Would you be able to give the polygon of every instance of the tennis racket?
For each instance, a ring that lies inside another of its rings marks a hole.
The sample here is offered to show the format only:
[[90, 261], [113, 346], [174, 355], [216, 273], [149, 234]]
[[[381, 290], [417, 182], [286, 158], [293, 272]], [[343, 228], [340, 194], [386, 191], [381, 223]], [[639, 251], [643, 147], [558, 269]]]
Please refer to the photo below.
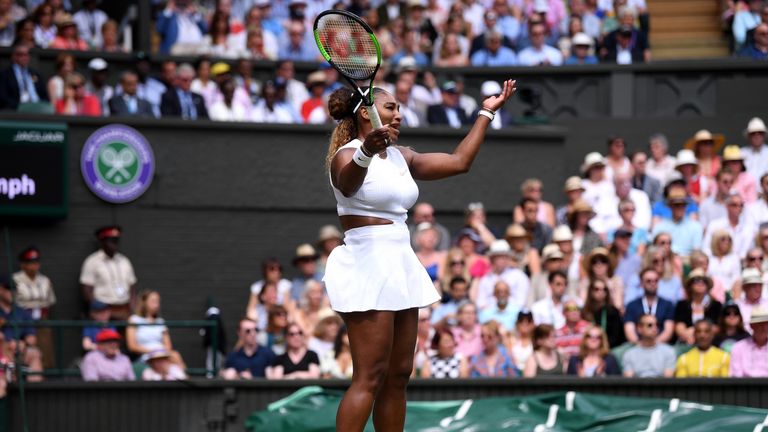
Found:
[[[379, 115], [374, 105], [373, 83], [376, 73], [380, 66], [382, 58], [380, 46], [371, 27], [355, 14], [341, 10], [328, 10], [319, 14], [314, 22], [313, 30], [316, 43], [322, 55], [352, 86], [359, 94], [371, 121], [373, 128], [377, 129], [382, 126]], [[359, 81], [370, 80], [367, 91], [361, 89]], [[356, 106], [355, 111], [360, 107]]]

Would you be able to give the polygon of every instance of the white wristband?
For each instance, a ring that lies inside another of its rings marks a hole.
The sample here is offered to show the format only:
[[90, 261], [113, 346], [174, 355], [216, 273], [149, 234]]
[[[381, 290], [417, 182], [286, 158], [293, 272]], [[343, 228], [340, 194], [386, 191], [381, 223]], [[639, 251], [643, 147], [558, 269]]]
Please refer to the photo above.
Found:
[[353, 156], [353, 161], [358, 165], [363, 168], [367, 168], [371, 163], [372, 157], [365, 155], [362, 149], [362, 145], [356, 149], [356, 150]]
[[479, 110], [478, 114], [486, 117], [491, 121], [493, 121], [495, 116], [495, 114], [494, 113], [490, 111], [485, 109], [480, 109], [482, 110]]

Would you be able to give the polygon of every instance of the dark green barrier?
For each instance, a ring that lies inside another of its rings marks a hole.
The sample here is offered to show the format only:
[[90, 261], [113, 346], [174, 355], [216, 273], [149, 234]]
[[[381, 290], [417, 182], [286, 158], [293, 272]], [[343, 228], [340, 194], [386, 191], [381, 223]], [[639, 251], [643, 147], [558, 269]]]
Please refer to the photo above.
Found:
[[[476, 399], [435, 402], [408, 402], [405, 430], [411, 431], [487, 431], [510, 430], [542, 432], [633, 431], [653, 432], [676, 431], [758, 431], [768, 427], [768, 411], [720, 405], [708, 405], [671, 399], [648, 399], [605, 396], [568, 392], [525, 397]], [[246, 429], [253, 432], [275, 431], [335, 431], [335, 412], [344, 392], [312, 386], [303, 388], [292, 395], [270, 405], [267, 410], [252, 414], [246, 422]], [[370, 420], [365, 431], [374, 431]]]

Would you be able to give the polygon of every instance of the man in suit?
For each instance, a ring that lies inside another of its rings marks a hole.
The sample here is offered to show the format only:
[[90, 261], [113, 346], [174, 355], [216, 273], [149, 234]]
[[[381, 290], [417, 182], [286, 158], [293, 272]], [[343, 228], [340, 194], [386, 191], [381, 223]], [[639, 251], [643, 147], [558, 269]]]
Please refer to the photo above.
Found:
[[448, 125], [453, 128], [459, 128], [470, 123], [464, 110], [459, 107], [459, 96], [455, 81], [447, 81], [441, 86], [442, 104], [429, 106], [427, 112], [427, 120], [430, 125]]
[[154, 117], [153, 109], [151, 105], [148, 101], [137, 96], [138, 80], [138, 75], [132, 71], [127, 71], [122, 73], [120, 80], [122, 90], [121, 94], [113, 96], [108, 102], [109, 109], [112, 116], [135, 116]]
[[208, 114], [205, 105], [204, 100], [200, 94], [190, 91], [191, 83], [195, 76], [195, 70], [190, 64], [184, 63], [178, 67], [174, 87], [166, 91], [161, 98], [161, 112], [163, 117], [180, 117], [184, 119], [194, 120], [199, 119], [208, 119]]
[[647, 175], [646, 172], [646, 167], [648, 156], [643, 151], [639, 151], [632, 154], [631, 158], [631, 162], [634, 174], [631, 179], [633, 188], [641, 190], [647, 194], [652, 204], [663, 199], [663, 188], [660, 182], [656, 179]]
[[29, 47], [23, 44], [17, 44], [13, 49], [11, 56], [11, 66], [7, 69], [0, 72], [0, 110], [5, 109], [16, 110], [21, 103], [36, 103], [49, 100], [45, 86], [45, 82], [37, 72], [29, 68]]

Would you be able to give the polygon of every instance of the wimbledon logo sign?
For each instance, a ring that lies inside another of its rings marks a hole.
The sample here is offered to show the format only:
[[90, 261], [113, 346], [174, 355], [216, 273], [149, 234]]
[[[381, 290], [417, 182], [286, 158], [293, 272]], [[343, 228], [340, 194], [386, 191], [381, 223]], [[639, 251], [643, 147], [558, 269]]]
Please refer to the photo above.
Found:
[[124, 125], [115, 124], [103, 127], [94, 132], [87, 140], [81, 154], [81, 171], [86, 184], [92, 192], [105, 201], [113, 203], [125, 203], [135, 200], [145, 192], [150, 185], [153, 177], [155, 164], [153, 152], [148, 142], [139, 132], [132, 128]]

